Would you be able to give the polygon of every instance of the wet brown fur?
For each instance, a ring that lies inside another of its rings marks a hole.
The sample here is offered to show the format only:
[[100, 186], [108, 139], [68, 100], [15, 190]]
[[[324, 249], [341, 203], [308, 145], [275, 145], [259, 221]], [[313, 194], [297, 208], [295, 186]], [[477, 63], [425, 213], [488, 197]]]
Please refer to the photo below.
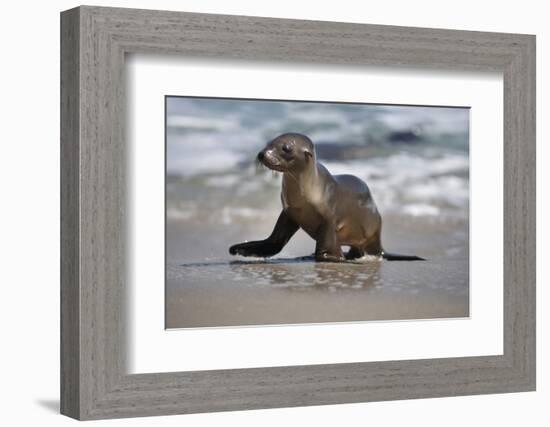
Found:
[[[283, 209], [270, 236], [264, 240], [240, 243], [230, 247], [229, 252], [234, 255], [265, 257], [269, 257], [279, 253], [296, 231], [301, 228], [316, 241], [315, 259], [319, 261], [343, 261], [369, 255], [382, 256], [387, 259], [402, 260], [422, 260], [416, 256], [385, 254], [381, 244], [381, 234], [382, 220], [367, 184], [359, 178], [352, 175], [332, 175], [321, 163], [317, 162], [313, 143], [307, 136], [295, 133], [288, 133], [279, 136], [271, 141], [257, 156], [257, 161], [272, 170], [283, 173], [281, 198]], [[342, 246], [349, 246], [350, 250], [344, 255], [342, 251]]]

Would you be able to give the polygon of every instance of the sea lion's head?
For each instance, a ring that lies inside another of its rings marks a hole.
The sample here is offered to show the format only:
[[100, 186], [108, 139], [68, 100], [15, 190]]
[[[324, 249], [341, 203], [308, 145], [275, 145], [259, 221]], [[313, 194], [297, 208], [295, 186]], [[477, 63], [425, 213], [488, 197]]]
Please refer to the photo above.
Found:
[[281, 172], [298, 172], [303, 170], [313, 163], [315, 154], [313, 143], [307, 136], [296, 133], [286, 133], [277, 137], [267, 144], [263, 150], [258, 153], [257, 160], [270, 169]]

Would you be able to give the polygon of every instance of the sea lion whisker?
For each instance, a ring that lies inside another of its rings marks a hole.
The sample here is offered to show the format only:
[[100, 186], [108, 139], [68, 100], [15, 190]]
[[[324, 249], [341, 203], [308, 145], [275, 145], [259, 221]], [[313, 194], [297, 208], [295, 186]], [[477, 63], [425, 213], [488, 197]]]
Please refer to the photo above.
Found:
[[256, 174], [258, 174], [264, 171], [265, 165], [257, 158], [256, 157], [254, 164], [255, 162], [255, 170]]

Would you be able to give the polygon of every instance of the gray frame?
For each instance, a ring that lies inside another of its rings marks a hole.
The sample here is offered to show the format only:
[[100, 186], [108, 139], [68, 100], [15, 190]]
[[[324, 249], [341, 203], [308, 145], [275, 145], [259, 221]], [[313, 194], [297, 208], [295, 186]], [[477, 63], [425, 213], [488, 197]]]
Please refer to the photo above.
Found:
[[[535, 389], [535, 36], [526, 35], [430, 29], [156, 11], [90, 7], [84, 6], [61, 13], [61, 413], [79, 419], [91, 419], [298, 406], [474, 394], [528, 391]], [[346, 65], [385, 65], [460, 70], [487, 70], [504, 72], [504, 354], [493, 356], [204, 371], [128, 375], [125, 371], [125, 221], [124, 56], [130, 52], [168, 53], [187, 56], [269, 60]]]

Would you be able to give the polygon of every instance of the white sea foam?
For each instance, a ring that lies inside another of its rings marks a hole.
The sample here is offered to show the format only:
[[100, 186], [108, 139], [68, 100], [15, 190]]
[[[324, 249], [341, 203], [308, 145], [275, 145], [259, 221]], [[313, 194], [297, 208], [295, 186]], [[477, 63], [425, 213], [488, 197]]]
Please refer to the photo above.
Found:
[[192, 176], [205, 173], [221, 172], [237, 168], [238, 164], [242, 159], [242, 155], [230, 150], [225, 150], [218, 148], [214, 150], [204, 149], [204, 147], [195, 149], [194, 155], [189, 157], [181, 156], [170, 158], [167, 162], [167, 173], [188, 176]]
[[188, 220], [195, 216], [195, 211], [193, 210], [186, 210], [181, 208], [169, 207], [166, 211], [167, 216], [169, 219], [180, 220]]
[[215, 119], [204, 117], [194, 117], [186, 115], [167, 115], [166, 125], [169, 127], [178, 128], [183, 128], [189, 131], [198, 130], [204, 131], [205, 130], [225, 130], [225, 131], [238, 128], [236, 124], [233, 120]]
[[242, 179], [241, 175], [235, 174], [226, 174], [222, 175], [209, 177], [206, 181], [206, 185], [214, 187], [224, 188], [228, 188], [235, 187]]
[[380, 256], [374, 255], [368, 255], [368, 254], [353, 260], [353, 262], [366, 263], [375, 262], [379, 262], [383, 260], [384, 259]]
[[438, 177], [431, 180], [418, 183], [412, 185], [407, 188], [407, 197], [413, 200], [419, 200], [430, 201], [436, 203], [444, 203], [458, 207], [464, 206], [469, 198], [469, 194], [468, 183], [463, 179], [452, 176]]
[[402, 209], [404, 213], [414, 216], [436, 216], [440, 214], [440, 209], [432, 205], [419, 203], [417, 204], [412, 204], [404, 205]]
[[248, 208], [244, 207], [240, 208], [234, 207], [223, 207], [220, 213], [220, 221], [224, 224], [230, 224], [238, 220], [248, 220], [260, 218], [264, 216], [265, 212], [255, 209]]

